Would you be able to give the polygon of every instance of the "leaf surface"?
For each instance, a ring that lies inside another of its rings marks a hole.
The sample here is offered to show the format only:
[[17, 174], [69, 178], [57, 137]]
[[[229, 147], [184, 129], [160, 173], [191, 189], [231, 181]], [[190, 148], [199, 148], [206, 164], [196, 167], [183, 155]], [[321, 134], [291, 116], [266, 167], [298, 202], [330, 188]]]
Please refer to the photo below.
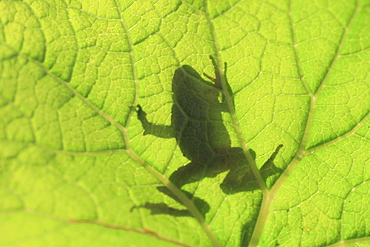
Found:
[[[1, 1], [0, 6], [0, 211], [1, 246], [270, 246], [367, 246], [370, 242], [370, 130], [370, 25], [370, 5], [369, 1], [142, 1]], [[223, 121], [229, 132], [233, 147], [252, 149], [255, 154], [255, 168], [260, 169], [279, 144], [284, 145], [273, 163], [283, 172], [267, 177], [265, 186], [241, 193], [226, 194], [219, 188], [227, 173], [186, 185], [183, 189], [207, 202], [209, 210], [205, 213], [167, 180], [172, 173], [189, 162], [182, 154], [174, 139], [164, 139], [144, 134], [133, 107], [138, 104], [144, 106], [149, 120], [157, 124], [170, 125], [172, 103], [171, 81], [175, 69], [187, 63], [201, 73], [214, 74], [209, 55], [214, 55], [221, 70], [225, 61], [228, 65], [227, 78], [234, 94], [235, 113], [223, 115]], [[188, 210], [192, 216], [175, 216], [168, 214], [153, 214], [143, 206], [147, 203], [160, 204], [179, 210]], [[176, 193], [182, 203], [158, 191], [156, 187], [164, 185]]]

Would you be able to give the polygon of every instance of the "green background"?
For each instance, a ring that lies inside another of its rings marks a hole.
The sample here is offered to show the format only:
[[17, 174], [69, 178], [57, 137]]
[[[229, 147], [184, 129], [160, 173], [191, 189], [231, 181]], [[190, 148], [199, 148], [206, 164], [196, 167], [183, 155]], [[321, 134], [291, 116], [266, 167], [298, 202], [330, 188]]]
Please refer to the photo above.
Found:
[[[201, 1], [127, 1], [82, 1], [37, 0], [33, 1], [0, 1], [0, 246], [280, 246], [370, 246], [370, 1], [297, 1], [223, 1], [219, 0]], [[139, 104], [144, 107], [150, 121], [169, 125], [172, 102], [171, 83], [174, 70], [185, 63], [202, 73], [213, 74], [209, 54], [214, 56], [219, 64], [228, 63], [227, 77], [234, 94], [235, 114], [222, 116], [231, 136], [233, 147], [248, 147], [256, 152], [256, 166], [260, 168], [280, 143], [284, 145], [274, 163], [284, 171], [280, 176], [270, 176], [266, 182], [268, 188], [226, 195], [220, 188], [226, 172], [183, 187], [211, 205], [209, 212], [202, 218], [190, 200], [186, 201], [187, 208], [197, 217], [176, 217], [164, 214], [151, 215], [149, 209], [137, 207], [146, 203], [165, 203], [173, 208], [184, 209], [184, 206], [158, 191], [155, 187], [168, 183], [168, 177], [178, 168], [189, 162], [182, 154], [174, 139], [162, 139], [149, 135], [145, 136], [132, 106]]]

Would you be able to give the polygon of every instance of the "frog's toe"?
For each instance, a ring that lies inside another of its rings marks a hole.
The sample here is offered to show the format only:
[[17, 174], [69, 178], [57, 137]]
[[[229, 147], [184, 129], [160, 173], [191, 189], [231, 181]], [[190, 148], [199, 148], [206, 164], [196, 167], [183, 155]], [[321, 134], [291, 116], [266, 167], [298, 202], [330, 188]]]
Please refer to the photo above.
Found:
[[139, 118], [144, 117], [147, 115], [142, 109], [143, 108], [139, 105], [136, 106], [137, 110], [136, 111]]

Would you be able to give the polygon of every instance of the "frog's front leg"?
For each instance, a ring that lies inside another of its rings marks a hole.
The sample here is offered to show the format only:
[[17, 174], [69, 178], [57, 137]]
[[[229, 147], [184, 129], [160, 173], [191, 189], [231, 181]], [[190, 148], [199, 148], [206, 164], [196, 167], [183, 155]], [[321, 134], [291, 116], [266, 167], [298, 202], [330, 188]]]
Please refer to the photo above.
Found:
[[[214, 70], [215, 78], [214, 78], [210, 76], [205, 73], [202, 74], [209, 79], [214, 83], [214, 87], [222, 91], [220, 91], [222, 95], [222, 99], [220, 103], [220, 110], [224, 112], [229, 112], [230, 110], [229, 108], [235, 106], [233, 97], [233, 93], [231, 88], [228, 82], [226, 74], [227, 72], [227, 64], [225, 61], [224, 66], [224, 70], [222, 75], [217, 65], [216, 61], [214, 57], [210, 55], [209, 58], [211, 59]], [[231, 97], [231, 105], [227, 105], [226, 92], [228, 97]], [[224, 85], [222, 82], [222, 77], [224, 81]]]
[[222, 155], [217, 155], [213, 157], [209, 157], [209, 162], [205, 163], [198, 160], [194, 160], [184, 166], [180, 167], [176, 171], [172, 173], [169, 179], [171, 182], [180, 188], [186, 184], [188, 184], [200, 181], [205, 178], [212, 178], [223, 172], [228, 171], [230, 168], [227, 163], [227, 159], [226, 155], [220, 154]]
[[144, 130], [144, 135], [148, 135], [148, 134], [163, 138], [174, 138], [175, 136], [174, 130], [172, 126], [160, 125], [155, 124], [148, 121], [146, 117], [147, 113], [143, 111], [141, 106], [137, 104], [137, 116], [142, 125], [142, 126]]

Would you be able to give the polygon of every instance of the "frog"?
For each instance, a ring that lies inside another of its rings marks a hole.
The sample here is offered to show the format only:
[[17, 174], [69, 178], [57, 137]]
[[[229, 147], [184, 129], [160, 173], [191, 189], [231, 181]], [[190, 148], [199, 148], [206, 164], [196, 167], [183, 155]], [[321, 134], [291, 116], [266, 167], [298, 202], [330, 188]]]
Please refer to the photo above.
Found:
[[[214, 69], [215, 77], [203, 74], [208, 80], [204, 79], [196, 70], [189, 65], [183, 65], [175, 70], [172, 82], [172, 97], [173, 103], [171, 111], [171, 124], [168, 126], [155, 124], [148, 121], [146, 113], [140, 105], [137, 105], [137, 116], [144, 130], [144, 135], [153, 135], [164, 138], [175, 138], [177, 143], [180, 148], [182, 153], [191, 162], [179, 168], [169, 176], [169, 180], [180, 188], [186, 184], [198, 181], [206, 177], [214, 177], [222, 172], [229, 171], [221, 185], [222, 190], [226, 193], [234, 193], [251, 189], [251, 184], [246, 182], [253, 179], [253, 175], [248, 166], [244, 151], [239, 147], [232, 147], [229, 133], [222, 119], [222, 114], [225, 112], [231, 113], [235, 108], [232, 91], [226, 77], [227, 63], [224, 64], [224, 73], [222, 74], [218, 67], [215, 59], [211, 56], [210, 57]], [[281, 147], [280, 144], [268, 161], [272, 162]], [[227, 101], [227, 97], [232, 99]]]

